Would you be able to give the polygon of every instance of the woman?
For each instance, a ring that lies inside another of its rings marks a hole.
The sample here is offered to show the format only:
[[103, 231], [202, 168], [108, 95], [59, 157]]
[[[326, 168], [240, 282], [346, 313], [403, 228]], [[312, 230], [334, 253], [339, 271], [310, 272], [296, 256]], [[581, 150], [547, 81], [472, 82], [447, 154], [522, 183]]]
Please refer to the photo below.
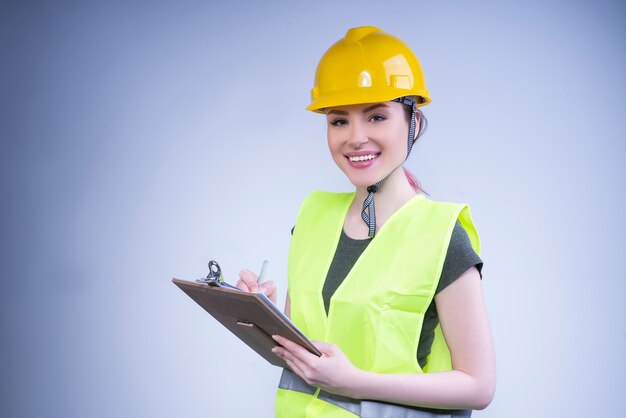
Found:
[[[320, 358], [281, 336], [274, 337], [279, 345], [274, 350], [292, 369], [283, 371], [276, 402], [276, 414], [280, 417], [421, 417], [471, 415], [471, 409], [483, 409], [491, 402], [495, 388], [495, 355], [480, 282], [479, 240], [466, 205], [431, 201], [421, 194], [417, 182], [402, 166], [426, 122], [418, 108], [431, 102], [418, 60], [404, 42], [374, 27], [353, 28], [326, 52], [318, 66], [309, 110], [326, 114], [328, 143], [334, 161], [356, 187], [355, 193], [313, 193], [303, 203], [294, 229], [289, 258], [289, 284], [285, 312], [323, 354]], [[245, 290], [258, 291], [255, 274], [244, 269], [237, 286]], [[275, 303], [276, 293], [274, 282], [266, 282], [261, 288]]]

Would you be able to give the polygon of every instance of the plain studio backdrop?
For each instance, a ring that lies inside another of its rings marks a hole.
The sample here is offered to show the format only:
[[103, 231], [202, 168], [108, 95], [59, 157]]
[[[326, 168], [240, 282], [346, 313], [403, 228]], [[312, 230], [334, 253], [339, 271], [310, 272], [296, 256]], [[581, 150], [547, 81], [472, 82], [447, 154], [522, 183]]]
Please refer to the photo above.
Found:
[[483, 243], [484, 287], [497, 348], [498, 384], [494, 403], [475, 417], [550, 417], [621, 416], [626, 385], [626, 287], [623, 279], [625, 146], [626, 8], [618, 1], [479, 1], [299, 1], [139, 2], [4, 1], [0, 6], [0, 44], [2, 300], [1, 389], [1, 417], [271, 417], [279, 369], [270, 366], [218, 324], [170, 282], [173, 276], [191, 280], [205, 276], [209, 259], [220, 261], [228, 281], [235, 282], [240, 268], [259, 269], [264, 258], [270, 259], [270, 277], [278, 282], [283, 306], [290, 235], [302, 199], [313, 190], [350, 191], [350, 185], [328, 155], [324, 117], [305, 111], [317, 61], [327, 48], [353, 26], [376, 25], [406, 41], [420, 58], [434, 102], [423, 109], [431, 124], [407, 163], [433, 199], [469, 203]]

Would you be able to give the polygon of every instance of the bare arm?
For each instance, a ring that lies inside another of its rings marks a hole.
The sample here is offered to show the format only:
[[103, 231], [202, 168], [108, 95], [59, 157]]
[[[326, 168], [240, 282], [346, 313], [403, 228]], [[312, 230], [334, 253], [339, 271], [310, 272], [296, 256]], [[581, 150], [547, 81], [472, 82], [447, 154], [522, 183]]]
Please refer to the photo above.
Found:
[[443, 332], [451, 353], [453, 370], [444, 372], [421, 374], [381, 374], [364, 371], [353, 366], [337, 346], [325, 343], [315, 343], [325, 355], [319, 358], [310, 354], [303, 348], [282, 338], [276, 340], [287, 349], [280, 348], [275, 351], [288, 362], [294, 371], [312, 385], [322, 387], [332, 392], [359, 399], [371, 399], [425, 407], [457, 409], [484, 409], [492, 400], [495, 389], [495, 356], [491, 332], [483, 297], [479, 272], [473, 267], [437, 295], [435, 299]]

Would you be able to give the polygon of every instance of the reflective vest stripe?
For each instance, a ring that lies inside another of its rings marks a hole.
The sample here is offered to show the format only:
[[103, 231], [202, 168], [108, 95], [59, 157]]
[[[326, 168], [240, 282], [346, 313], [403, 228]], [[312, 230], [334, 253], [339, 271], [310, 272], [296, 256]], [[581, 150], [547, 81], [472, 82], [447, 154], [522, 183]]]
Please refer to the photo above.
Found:
[[316, 392], [316, 388], [307, 384], [304, 380], [294, 373], [284, 368], [279, 384], [279, 389], [284, 389], [291, 390], [307, 394], [312, 395]]
[[[350, 412], [361, 418], [434, 418], [457, 417], [467, 417], [471, 416], [471, 411], [461, 410], [430, 410], [395, 404], [365, 400], [361, 401], [320, 390], [317, 396], [317, 398], [331, 404]], [[306, 394], [313, 395], [317, 392], [317, 388], [307, 384], [304, 380], [291, 371], [284, 369], [279, 383], [279, 388], [289, 390]]]
[[346, 397], [339, 395], [333, 394], [324, 390], [320, 390], [318, 395], [318, 399], [322, 400], [329, 403], [351, 412], [358, 416], [361, 416], [361, 405], [359, 401]]

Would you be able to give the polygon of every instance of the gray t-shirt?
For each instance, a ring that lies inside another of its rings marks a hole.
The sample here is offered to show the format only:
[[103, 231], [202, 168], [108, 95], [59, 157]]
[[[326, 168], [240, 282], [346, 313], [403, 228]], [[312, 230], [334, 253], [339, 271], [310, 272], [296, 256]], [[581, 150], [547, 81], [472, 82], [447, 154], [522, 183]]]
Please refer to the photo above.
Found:
[[[436, 292], [438, 293], [457, 279], [460, 275], [473, 266], [477, 267], [478, 271], [481, 272], [483, 263], [472, 247], [468, 235], [459, 222], [457, 221], [452, 234]], [[359, 257], [371, 241], [370, 239], [357, 240], [349, 237], [342, 231], [341, 236], [324, 284], [322, 294], [327, 314], [329, 309], [330, 299], [336, 290], [345, 278]], [[434, 331], [439, 322], [436, 305], [433, 299], [425, 314], [424, 320], [420, 336], [417, 355], [418, 362], [422, 368], [426, 365], [427, 357], [430, 353], [434, 337]]]

